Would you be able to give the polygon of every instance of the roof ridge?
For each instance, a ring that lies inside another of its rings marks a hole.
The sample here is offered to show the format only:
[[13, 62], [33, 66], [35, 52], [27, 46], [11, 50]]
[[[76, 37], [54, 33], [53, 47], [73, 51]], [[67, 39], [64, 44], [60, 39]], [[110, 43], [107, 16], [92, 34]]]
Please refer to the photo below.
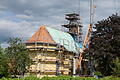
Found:
[[69, 33], [59, 30], [58, 29], [47, 26], [44, 26], [54, 30], [56, 30], [60, 32], [62, 32], [68, 34], [69, 34]]

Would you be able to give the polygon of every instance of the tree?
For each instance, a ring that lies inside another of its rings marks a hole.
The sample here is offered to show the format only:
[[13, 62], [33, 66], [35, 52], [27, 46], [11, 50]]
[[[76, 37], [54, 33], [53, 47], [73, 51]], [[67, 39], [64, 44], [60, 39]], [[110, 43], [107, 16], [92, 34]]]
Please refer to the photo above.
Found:
[[113, 68], [112, 70], [113, 64], [114, 66], [113, 60], [116, 59], [116, 55], [119, 59], [120, 57], [120, 15], [119, 17], [116, 13], [116, 15], [113, 15], [108, 18], [101, 21], [98, 21], [97, 24], [95, 24], [94, 30], [92, 34], [90, 46], [89, 53], [91, 53], [92, 54], [95, 61], [95, 69], [103, 74], [103, 75], [108, 76], [112, 74]]
[[8, 77], [9, 73], [8, 72], [8, 68], [7, 59], [5, 55], [4, 50], [1, 46], [0, 44], [0, 77], [4, 77], [2, 76], [7, 77]]
[[29, 55], [27, 49], [26, 49], [24, 44], [22, 42], [20, 38], [10, 38], [8, 42], [9, 46], [10, 47], [6, 48], [6, 54], [8, 58], [9, 68], [10, 73], [16, 77], [16, 75], [24, 75], [24, 74], [27, 70], [31, 63], [31, 61], [29, 57]]

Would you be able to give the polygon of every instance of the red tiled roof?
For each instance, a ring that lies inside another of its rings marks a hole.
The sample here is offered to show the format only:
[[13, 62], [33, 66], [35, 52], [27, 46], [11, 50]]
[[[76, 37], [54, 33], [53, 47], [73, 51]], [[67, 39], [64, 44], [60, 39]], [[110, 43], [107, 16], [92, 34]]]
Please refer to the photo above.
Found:
[[34, 35], [33, 33], [33, 35], [29, 40], [28, 38], [27, 42], [37, 42], [50, 43], [56, 43], [54, 41], [47, 30], [46, 30], [45, 26], [41, 26], [39, 30], [37, 32], [36, 31]]

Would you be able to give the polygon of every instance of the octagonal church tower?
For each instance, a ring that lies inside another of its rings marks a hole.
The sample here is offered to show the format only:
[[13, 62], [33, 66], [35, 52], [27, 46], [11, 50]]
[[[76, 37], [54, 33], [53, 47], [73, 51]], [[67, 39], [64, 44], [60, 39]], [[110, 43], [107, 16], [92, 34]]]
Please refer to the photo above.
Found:
[[77, 53], [78, 55], [78, 49], [80, 49], [79, 45], [77, 45], [77, 44], [73, 38], [69, 33], [64, 32], [51, 28], [47, 26], [40, 26], [40, 27], [32, 36], [32, 37], [27, 40], [25, 44], [26, 44], [26, 47], [29, 51], [30, 57], [34, 63], [30, 66], [29, 70], [29, 74], [30, 74], [34, 75], [38, 77], [42, 77], [47, 75], [48, 76], [67, 75], [73, 75], [73, 70], [75, 70], [75, 64], [74, 57]]

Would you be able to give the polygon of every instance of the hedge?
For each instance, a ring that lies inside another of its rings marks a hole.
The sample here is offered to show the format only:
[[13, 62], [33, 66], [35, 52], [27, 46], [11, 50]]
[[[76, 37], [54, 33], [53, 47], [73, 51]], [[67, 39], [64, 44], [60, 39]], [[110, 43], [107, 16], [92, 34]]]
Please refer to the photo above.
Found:
[[120, 77], [115, 77], [109, 76], [111, 77], [106, 77], [99, 79], [98, 79], [91, 77], [77, 77], [65, 76], [51, 77], [46, 77], [48, 76], [41, 78], [42, 79], [35, 77], [31, 77], [19, 78], [21, 79], [17, 78], [1, 78], [0, 80], [120, 80]]

